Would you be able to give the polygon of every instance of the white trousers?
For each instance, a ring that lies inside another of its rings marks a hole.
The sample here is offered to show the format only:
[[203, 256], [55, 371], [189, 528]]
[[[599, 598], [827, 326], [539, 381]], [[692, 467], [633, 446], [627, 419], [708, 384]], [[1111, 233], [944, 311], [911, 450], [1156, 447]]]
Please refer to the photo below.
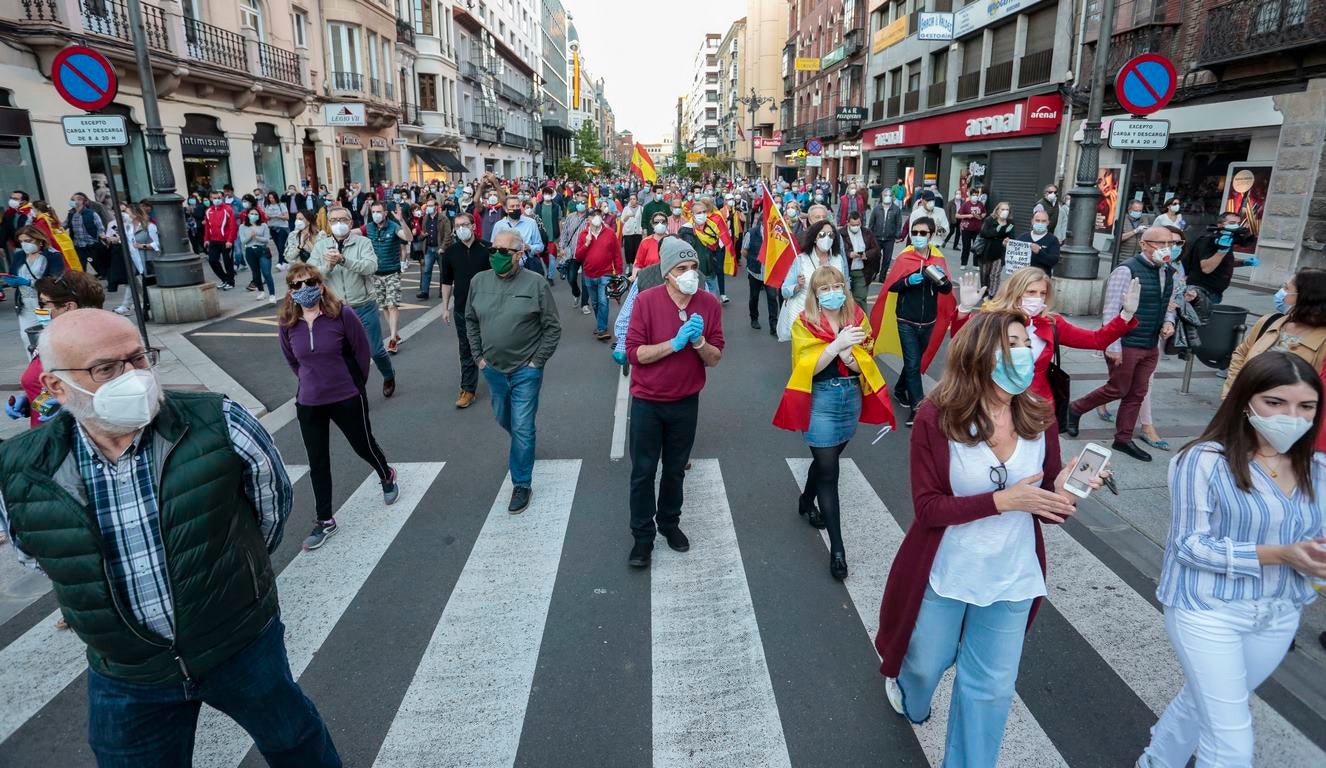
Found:
[[1151, 768], [1183, 768], [1196, 750], [1196, 768], [1251, 768], [1254, 762], [1254, 738], [1249, 700], [1252, 692], [1274, 671], [1285, 655], [1297, 629], [1302, 611], [1287, 600], [1235, 601], [1207, 611], [1170, 608], [1165, 609], [1166, 628], [1186, 678], [1185, 685], [1151, 730], [1151, 740], [1139, 764]]

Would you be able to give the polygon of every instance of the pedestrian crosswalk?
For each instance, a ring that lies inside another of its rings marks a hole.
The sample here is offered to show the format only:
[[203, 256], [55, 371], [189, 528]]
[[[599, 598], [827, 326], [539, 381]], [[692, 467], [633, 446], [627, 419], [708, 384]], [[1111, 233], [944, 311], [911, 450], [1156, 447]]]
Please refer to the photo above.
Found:
[[[532, 505], [519, 516], [507, 513], [510, 477], [479, 496], [492, 502], [470, 538], [445, 552], [463, 561], [427, 638], [409, 653], [393, 657], [390, 626], [363, 641], [380, 645], [403, 683], [384, 706], [391, 710], [361, 764], [387, 768], [557, 766], [525, 734], [547, 630], [563, 621], [553, 595], [570, 587], [584, 563], [568, 556], [567, 532], [579, 523], [621, 527], [623, 546], [602, 556], [621, 561], [622, 579], [633, 578], [624, 562], [628, 538], [623, 477], [620, 506], [587, 504], [585, 485], [599, 480], [578, 458], [535, 462]], [[774, 534], [750, 525], [732, 481], [746, 466], [726, 460], [695, 458], [687, 475], [683, 525], [693, 545], [687, 554], [670, 552], [661, 538], [648, 573], [648, 626], [620, 628], [649, 640], [638, 651], [638, 664], [652, 672], [638, 695], [652, 714], [638, 764], [669, 768], [801, 765], [824, 722], [802, 722], [788, 713], [805, 709], [788, 697], [815, 684], [782, 679], [798, 673], [768, 636], [777, 630], [778, 612], [753, 595], [760, 537]], [[1027, 648], [1024, 673], [1007, 727], [999, 765], [1044, 768], [1115, 763], [1082, 760], [1074, 728], [1109, 728], [1109, 723], [1074, 723], [1045, 715], [1048, 709], [1074, 706], [1072, 659], [1088, 657], [1157, 716], [1184, 682], [1156, 607], [1066, 529], [1046, 525], [1050, 605], [1072, 629], [1071, 648]], [[423, 515], [434, 515], [456, 488], [477, 481], [440, 462], [396, 463], [402, 494], [395, 506], [383, 506], [376, 476], [366, 477], [336, 512], [343, 531], [317, 552], [298, 552], [279, 573], [278, 582], [290, 667], [296, 679], [305, 678], [335, 632], [362, 608], [357, 600], [373, 573], [391, 566], [404, 534]], [[58, 611], [25, 628], [5, 627], [10, 642], [0, 649], [0, 765], [22, 765], [45, 746], [83, 736], [67, 722], [84, 714], [66, 709], [82, 699], [83, 647], [76, 637], [53, 627]], [[828, 582], [826, 546], [815, 570], [859, 622], [825, 629], [855, 635], [863, 652], [873, 653], [880, 597], [904, 529], [857, 463], [842, 461], [839, 492], [844, 501], [843, 530], [851, 572], [844, 589]], [[1260, 698], [1253, 698], [1259, 763], [1293, 768], [1326, 765], [1320, 734]], [[884, 707], [877, 721], [851, 723], [843, 731], [865, 735], [886, 728], [906, 734], [914, 754], [878, 755], [876, 764], [941, 766], [952, 671], [935, 695], [931, 720], [913, 727]], [[198, 726], [194, 765], [215, 768], [239, 766], [253, 749], [249, 737], [227, 718], [205, 707]], [[1025, 684], [1029, 668], [1054, 663], [1063, 671], [1062, 691]], [[331, 695], [354, 700], [358, 693], [348, 676], [338, 688], [311, 693], [319, 706]], [[803, 483], [809, 460], [791, 457], [784, 478]], [[575, 739], [577, 712], [556, 715]], [[1110, 703], [1091, 702], [1082, 694], [1085, 711], [1109, 712]], [[292, 521], [286, 537], [299, 535], [303, 522]], [[795, 515], [790, 502], [769, 515]], [[1145, 742], [1145, 733], [1129, 733], [1128, 744]], [[401, 594], [403, 612], [419, 597]], [[786, 610], [799, 596], [787, 595], [777, 609]], [[302, 478], [307, 468], [291, 467], [292, 480]], [[344, 724], [328, 721], [334, 739]], [[794, 535], [813, 536], [800, 522]], [[12, 621], [34, 621], [29, 610]]]

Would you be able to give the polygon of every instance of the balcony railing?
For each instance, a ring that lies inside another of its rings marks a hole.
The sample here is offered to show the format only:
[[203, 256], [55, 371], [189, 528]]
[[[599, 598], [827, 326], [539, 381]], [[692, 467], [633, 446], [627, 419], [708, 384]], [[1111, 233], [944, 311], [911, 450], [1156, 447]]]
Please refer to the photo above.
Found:
[[920, 96], [920, 89], [909, 91], [904, 94], [903, 101], [903, 108], [905, 113], [913, 113], [919, 110]]
[[370, 94], [374, 96], [381, 96], [381, 88], [379, 79], [375, 77], [369, 78], [370, 88]]
[[196, 59], [239, 72], [248, 72], [244, 36], [197, 20], [185, 18], [184, 23], [185, 35], [190, 55]]
[[886, 105], [886, 117], [890, 118], [899, 116], [901, 113], [901, 95], [896, 95], [888, 98]]
[[473, 61], [461, 61], [461, 69], [462, 77], [475, 81], [481, 80], [486, 72], [485, 70]]
[[508, 132], [502, 132], [500, 143], [509, 146], [522, 149], [527, 148], [529, 143], [526, 137]]
[[1222, 5], [1208, 8], [1201, 27], [1203, 34], [1197, 58], [1201, 64], [1224, 63], [1260, 54], [1281, 53], [1319, 45], [1326, 41], [1326, 4], [1316, 0], [1232, 0]]
[[1013, 61], [993, 63], [986, 69], [986, 77], [985, 94], [988, 95], [1008, 92], [1012, 86]]
[[350, 72], [332, 71], [332, 85], [335, 90], [359, 92], [363, 92], [363, 82], [364, 78], [361, 73], [354, 72]]
[[872, 104], [871, 111], [871, 119], [872, 121], [884, 119], [884, 101], [877, 101]]
[[944, 105], [946, 101], [947, 86], [947, 82], [937, 82], [930, 85], [927, 90], [927, 108], [936, 108]]
[[421, 105], [415, 104], [404, 103], [401, 105], [402, 113], [401, 122], [413, 126], [422, 126], [423, 122], [422, 118]]
[[397, 42], [405, 44], [411, 47], [415, 47], [415, 31], [410, 23], [403, 19], [397, 18], [396, 23], [396, 38]]
[[520, 91], [506, 83], [502, 83], [500, 87], [501, 95], [514, 103], [523, 105], [526, 97]]
[[1051, 78], [1051, 70], [1053, 55], [1053, 49], [1046, 50], [1024, 54], [1019, 63], [1019, 75], [1018, 82], [1020, 89], [1049, 82]]
[[292, 52], [259, 41], [258, 46], [259, 63], [261, 72], [264, 77], [293, 85], [301, 85], [299, 58]]
[[40, 23], [61, 21], [58, 12], [59, 3], [55, 0], [20, 0], [23, 7], [23, 21]]
[[385, 81], [385, 98], [388, 100], [392, 100], [395, 98], [394, 93], [394, 81], [390, 79]]
[[[89, 33], [118, 39], [127, 43], [132, 43], [132, 31], [128, 20], [127, 0], [81, 0], [79, 4], [84, 29]], [[169, 50], [168, 23], [166, 13], [159, 8], [148, 5], [142, 5], [142, 13], [148, 47], [159, 50]], [[54, 7], [48, 9], [49, 15], [55, 15]]]
[[964, 101], [974, 99], [979, 96], [981, 72], [973, 72], [966, 74], [960, 75], [957, 86], [957, 101]]
[[1171, 58], [1175, 56], [1176, 26], [1164, 26], [1148, 25], [1114, 35], [1111, 41], [1107, 66], [1110, 71], [1118, 71], [1129, 59], [1144, 53], [1157, 53]]

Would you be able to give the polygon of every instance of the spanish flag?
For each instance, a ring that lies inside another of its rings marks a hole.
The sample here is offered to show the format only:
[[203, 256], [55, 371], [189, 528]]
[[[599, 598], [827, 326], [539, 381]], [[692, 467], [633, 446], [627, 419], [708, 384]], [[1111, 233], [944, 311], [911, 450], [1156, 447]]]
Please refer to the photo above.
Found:
[[[837, 335], [821, 312], [818, 325], [808, 326], [804, 312], [794, 322], [792, 329], [792, 372], [772, 422], [778, 428], [794, 431], [808, 431], [810, 424], [813, 380], [816, 363], [826, 347]], [[883, 376], [872, 356], [873, 338], [870, 325], [862, 309], [858, 305], [854, 322], [866, 333], [866, 342], [852, 348], [852, 355], [860, 371], [859, 380], [861, 385], [862, 403], [859, 422], [869, 424], [885, 424], [896, 428], [896, 422]], [[839, 373], [850, 371], [835, 358], [829, 365], [841, 366]]]
[[763, 266], [763, 282], [767, 285], [777, 287], [781, 286], [797, 254], [790, 229], [775, 206], [768, 185], [763, 186], [763, 198], [764, 236], [759, 257]]
[[[888, 289], [898, 281], [931, 265], [936, 265], [949, 272], [946, 261], [938, 247], [931, 245], [929, 257], [924, 257], [910, 245], [897, 255], [881, 288], [880, 296], [885, 298], [877, 299], [871, 313], [870, 324], [876, 333], [875, 349], [879, 352], [902, 357], [896, 312], [898, 294]], [[928, 346], [924, 351], [921, 362], [921, 371], [925, 372], [940, 348], [956, 311], [956, 302], [951, 292], [937, 294], [937, 315]]]
[[736, 275], [736, 248], [727, 225], [722, 216], [709, 215], [701, 226], [694, 226], [694, 232], [698, 240], [707, 248], [712, 250], [721, 245], [724, 253], [723, 271], [725, 275], [732, 276]]
[[586, 207], [587, 212], [595, 210], [598, 206], [597, 199], [595, 192], [595, 184], [592, 183], [588, 185]]
[[658, 177], [656, 169], [651, 157], [643, 146], [638, 141], [635, 145], [630, 163], [630, 171], [634, 173], [645, 183], [651, 183], [656, 182]]
[[67, 270], [82, 271], [82, 266], [70, 236], [53, 215], [43, 213], [28, 203], [20, 207], [19, 214], [25, 217], [31, 217], [33, 227], [41, 231], [46, 237], [49, 247], [58, 251], [62, 254]]

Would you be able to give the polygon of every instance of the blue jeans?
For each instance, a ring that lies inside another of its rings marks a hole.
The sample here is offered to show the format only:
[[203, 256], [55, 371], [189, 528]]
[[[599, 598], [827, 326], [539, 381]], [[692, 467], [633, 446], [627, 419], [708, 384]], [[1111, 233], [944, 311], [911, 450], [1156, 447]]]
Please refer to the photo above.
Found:
[[956, 662], [957, 669], [948, 719], [944, 766], [992, 766], [996, 764], [1015, 687], [1032, 600], [1001, 601], [982, 607], [940, 596], [927, 586], [897, 682], [903, 693], [904, 710], [911, 721], [920, 724], [930, 717], [932, 694], [945, 671]]
[[372, 358], [384, 379], [394, 379], [395, 375], [390, 356], [383, 342], [380, 322], [379, 309], [375, 300], [367, 303], [352, 307], [365, 328], [372, 351]]
[[284, 625], [275, 617], [251, 644], [210, 672], [204, 679], [189, 682], [150, 684], [124, 682], [88, 670], [89, 742], [100, 768], [168, 768], [191, 765], [198, 714], [204, 702], [232, 718], [251, 735], [269, 766], [297, 768], [312, 766], [339, 768], [342, 763], [320, 714], [292, 678], [283, 640]]
[[705, 276], [705, 286], [708, 291], [716, 297], [720, 296], [718, 280], [717, 276]]
[[426, 296], [430, 293], [433, 270], [439, 259], [438, 249], [434, 247], [426, 248], [421, 267], [420, 292]]
[[898, 320], [898, 331], [903, 360], [903, 367], [896, 389], [898, 393], [906, 395], [913, 409], [918, 408], [924, 396], [924, 392], [921, 374], [921, 365], [934, 325], [920, 326]]
[[607, 331], [609, 308], [606, 292], [607, 277], [585, 278], [584, 284], [589, 293], [591, 305], [594, 311], [595, 321], [595, 332], [599, 333]]
[[510, 434], [509, 467], [513, 486], [530, 487], [535, 456], [535, 422], [543, 373], [542, 369], [524, 365], [512, 374], [500, 373], [490, 366], [485, 366], [482, 371], [490, 387], [493, 412], [499, 425]]
[[272, 277], [271, 264], [271, 252], [269, 248], [265, 246], [250, 246], [245, 249], [245, 255], [253, 276], [252, 280], [258, 287], [260, 291], [266, 286], [269, 295], [275, 296], [275, 285]]

